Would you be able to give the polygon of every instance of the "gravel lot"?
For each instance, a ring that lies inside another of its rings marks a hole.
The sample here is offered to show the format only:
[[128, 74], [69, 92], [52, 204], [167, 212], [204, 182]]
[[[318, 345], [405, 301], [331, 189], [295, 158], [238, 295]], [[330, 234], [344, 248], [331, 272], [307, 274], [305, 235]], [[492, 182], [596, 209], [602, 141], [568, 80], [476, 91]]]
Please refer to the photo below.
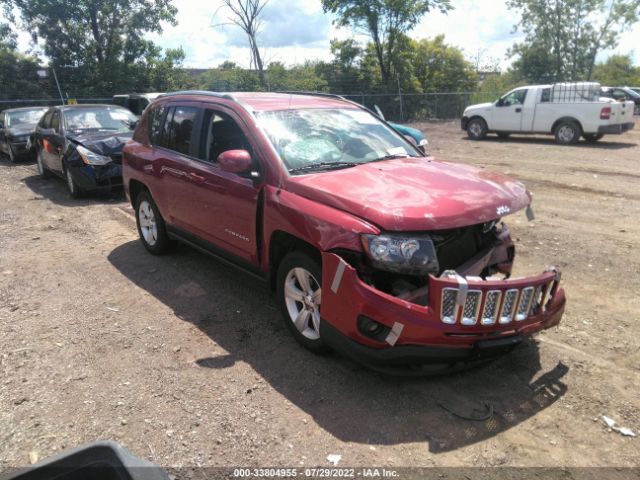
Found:
[[[640, 131], [606, 138], [598, 145], [556, 146], [550, 137], [528, 137], [470, 142], [455, 123], [419, 124], [429, 137], [433, 154], [442, 159], [485, 166], [522, 179], [534, 194], [535, 221], [528, 224], [522, 212], [507, 219], [518, 249], [515, 274], [536, 273], [553, 264], [562, 267], [569, 305], [561, 326], [544, 333], [515, 352], [483, 368], [447, 377], [402, 380], [380, 376], [337, 356], [318, 357], [300, 348], [288, 334], [271, 296], [259, 282], [187, 248], [160, 259], [147, 254], [138, 241], [131, 212], [122, 196], [70, 200], [62, 180], [41, 181], [33, 164], [14, 166], [0, 160], [0, 462], [0, 470], [22, 465], [79, 444], [100, 439], [115, 439], [137, 455], [165, 466], [329, 466], [326, 455], [339, 454], [346, 466], [638, 466], [639, 440], [608, 431], [601, 420], [604, 414], [640, 434], [640, 273], [640, 145]], [[463, 415], [479, 415], [487, 403], [495, 411], [490, 421], [466, 421], [441, 408], [440, 403]]]

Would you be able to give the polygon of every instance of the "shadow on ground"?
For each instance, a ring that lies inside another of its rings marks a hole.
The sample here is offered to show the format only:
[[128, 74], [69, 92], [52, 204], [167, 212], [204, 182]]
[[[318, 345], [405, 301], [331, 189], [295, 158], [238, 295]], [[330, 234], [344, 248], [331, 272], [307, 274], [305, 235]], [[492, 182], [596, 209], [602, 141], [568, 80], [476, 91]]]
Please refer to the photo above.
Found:
[[[543, 136], [511, 136], [505, 139], [490, 135], [480, 142], [503, 143], [507, 144], [511, 143], [516, 144], [543, 145], [550, 145], [559, 146], [555, 141], [553, 136], [541, 137]], [[584, 148], [610, 150], [616, 150], [637, 147], [636, 143], [627, 142], [611, 141], [606, 138], [594, 143], [589, 143], [581, 139], [577, 144], [565, 146], [567, 148]], [[461, 138], [465, 141], [473, 141], [465, 136]]]
[[[487, 366], [447, 377], [408, 379], [381, 376], [336, 355], [323, 357], [312, 354], [298, 346], [285, 327], [268, 288], [261, 282], [185, 247], [180, 247], [175, 254], [159, 257], [148, 255], [139, 242], [129, 242], [118, 247], [109, 254], [109, 260], [124, 276], [172, 309], [179, 320], [190, 322], [226, 350], [228, 354], [197, 359], [196, 364], [204, 369], [226, 369], [238, 362], [246, 362], [276, 390], [292, 403], [313, 417], [319, 426], [342, 441], [381, 445], [390, 445], [411, 442], [428, 442], [429, 450], [434, 453], [450, 451], [490, 438], [529, 419], [550, 406], [565, 394], [567, 387], [562, 381], [569, 369], [561, 363], [548, 371], [541, 371], [538, 347], [534, 341], [527, 342], [519, 349]], [[463, 420], [450, 412], [467, 417], [484, 417], [487, 407], [494, 410], [491, 418], [483, 421]]]
[[81, 198], [77, 199], [72, 198], [68, 191], [65, 180], [54, 175], [44, 180], [38, 173], [26, 176], [23, 180], [26, 186], [30, 188], [37, 196], [49, 199], [55, 204], [67, 207], [72, 207], [92, 205], [108, 202], [121, 202], [125, 200], [124, 192], [121, 188], [115, 189], [111, 192], [89, 192], [84, 194]]

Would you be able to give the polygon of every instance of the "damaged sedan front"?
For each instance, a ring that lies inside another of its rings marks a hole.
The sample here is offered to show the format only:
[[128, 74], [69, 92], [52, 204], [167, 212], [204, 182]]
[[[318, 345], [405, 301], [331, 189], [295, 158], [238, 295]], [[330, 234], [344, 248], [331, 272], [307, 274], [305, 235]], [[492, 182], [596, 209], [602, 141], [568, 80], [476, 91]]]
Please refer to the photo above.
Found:
[[137, 119], [133, 114], [124, 108], [108, 105], [74, 105], [51, 108], [41, 119], [36, 129], [34, 140], [37, 156], [38, 170], [42, 177], [47, 177], [52, 173], [65, 179], [71, 197], [78, 197], [88, 191], [107, 190], [122, 186], [122, 149], [131, 138]]

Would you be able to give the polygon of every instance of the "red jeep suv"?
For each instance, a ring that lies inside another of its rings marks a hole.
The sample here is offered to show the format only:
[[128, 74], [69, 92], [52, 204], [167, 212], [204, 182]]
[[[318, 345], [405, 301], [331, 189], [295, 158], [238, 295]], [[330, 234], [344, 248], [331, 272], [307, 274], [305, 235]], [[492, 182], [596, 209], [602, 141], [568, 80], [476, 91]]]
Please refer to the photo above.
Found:
[[442, 162], [426, 156], [409, 141], [364, 107], [336, 96], [316, 94], [243, 93], [233, 94], [190, 91], [163, 95], [147, 108], [130, 143], [124, 148], [123, 171], [125, 190], [134, 207], [141, 241], [149, 252], [161, 255], [178, 240], [263, 278], [274, 289], [287, 326], [300, 343], [316, 353], [336, 349], [373, 368], [384, 370], [419, 366], [418, 370], [434, 368], [457, 368], [510, 350], [526, 336], [558, 324], [564, 311], [565, 295], [559, 286], [560, 274], [555, 268], [530, 278], [510, 278], [515, 250], [502, 217], [526, 208], [531, 215], [530, 195], [519, 181], [477, 168]]

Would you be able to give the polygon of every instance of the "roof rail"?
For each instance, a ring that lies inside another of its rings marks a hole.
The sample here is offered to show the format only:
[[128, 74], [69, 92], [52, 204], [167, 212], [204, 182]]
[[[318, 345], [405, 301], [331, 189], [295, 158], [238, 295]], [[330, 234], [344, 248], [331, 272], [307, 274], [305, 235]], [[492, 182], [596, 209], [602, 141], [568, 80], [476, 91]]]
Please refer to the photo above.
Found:
[[224, 93], [216, 92], [201, 90], [185, 90], [181, 91], [178, 91], [161, 94], [158, 98], [169, 97], [167, 96], [190, 95], [201, 95], [214, 97], [219, 98], [227, 99], [233, 101], [237, 101], [235, 97], [228, 93]]
[[317, 96], [330, 98], [334, 98], [349, 101], [342, 96], [335, 94], [320, 92], [315, 92], [295, 91], [279, 91], [274, 93], [288, 94], [291, 95], [300, 95]]

